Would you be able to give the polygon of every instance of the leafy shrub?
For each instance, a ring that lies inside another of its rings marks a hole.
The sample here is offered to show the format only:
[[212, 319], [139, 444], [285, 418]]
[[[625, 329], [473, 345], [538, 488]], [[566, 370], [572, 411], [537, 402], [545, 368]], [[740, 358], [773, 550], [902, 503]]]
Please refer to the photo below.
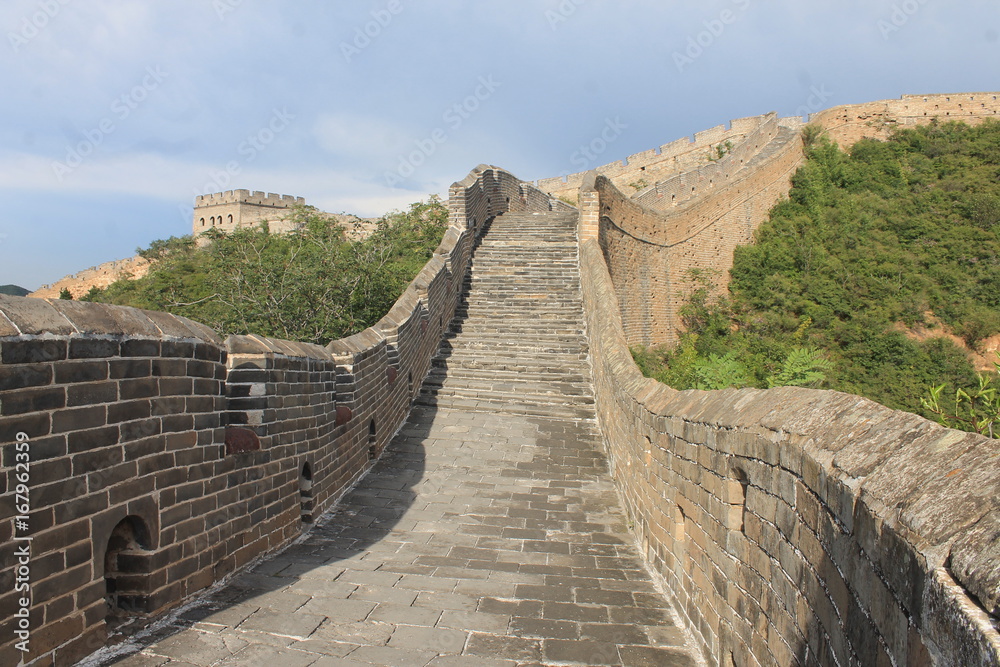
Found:
[[389, 214], [380, 219], [373, 233], [362, 241], [350, 241], [340, 225], [308, 207], [296, 208], [290, 217], [299, 229], [287, 234], [271, 234], [266, 227], [237, 229], [230, 233], [209, 232], [211, 243], [200, 248], [190, 236], [156, 241], [138, 254], [154, 262], [146, 276], [137, 280], [125, 279], [88, 295], [86, 299], [174, 313], [205, 323], [223, 334], [256, 334], [322, 344], [361, 331], [385, 315], [408, 284], [432, 256], [448, 225], [447, 209], [436, 197], [427, 202], [412, 205], [409, 211]]

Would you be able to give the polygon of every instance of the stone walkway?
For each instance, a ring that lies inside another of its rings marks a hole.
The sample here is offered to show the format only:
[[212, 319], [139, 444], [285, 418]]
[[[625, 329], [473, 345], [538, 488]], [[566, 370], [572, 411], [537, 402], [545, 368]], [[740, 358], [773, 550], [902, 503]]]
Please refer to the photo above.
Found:
[[604, 459], [596, 424], [582, 319], [573, 215], [498, 217], [477, 250], [462, 307], [410, 419], [369, 474], [306, 538], [206, 597], [156, 634], [156, 642], [115, 663], [124, 667], [239, 665], [308, 666], [502, 667], [556, 665], [694, 666], [699, 664], [638, 556]]
[[684, 647], [685, 638], [641, 565], [603, 461], [592, 424], [534, 417], [461, 412], [420, 407], [369, 476], [303, 541], [245, 574], [182, 616], [184, 623], [161, 632], [170, 636], [117, 663], [123, 667], [253, 665], [333, 667], [370, 665], [416, 666], [615, 665], [684, 666], [697, 664]]

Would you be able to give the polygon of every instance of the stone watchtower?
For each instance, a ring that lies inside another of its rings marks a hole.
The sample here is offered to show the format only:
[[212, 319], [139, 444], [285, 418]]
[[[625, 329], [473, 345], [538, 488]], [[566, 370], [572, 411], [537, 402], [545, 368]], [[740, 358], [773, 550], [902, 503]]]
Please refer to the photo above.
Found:
[[238, 189], [219, 193], [196, 196], [193, 220], [193, 233], [195, 237], [213, 228], [228, 232], [240, 228], [256, 226], [263, 222], [267, 222], [271, 231], [276, 233], [290, 230], [291, 225], [283, 220], [295, 205], [305, 205], [304, 198], [298, 197]]

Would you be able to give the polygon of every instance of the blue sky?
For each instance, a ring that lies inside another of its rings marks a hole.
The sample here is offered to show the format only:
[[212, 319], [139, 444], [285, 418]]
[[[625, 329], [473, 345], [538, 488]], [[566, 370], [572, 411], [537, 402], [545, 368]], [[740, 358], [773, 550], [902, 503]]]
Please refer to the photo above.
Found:
[[[386, 0], [344, 2], [240, 0], [5, 0], [0, 7], [0, 73], [5, 101], [0, 110], [0, 282], [34, 288], [95, 264], [132, 255], [138, 245], [190, 231], [190, 210], [195, 194], [238, 188], [297, 195], [327, 211], [377, 215], [446, 190], [479, 163], [496, 164], [532, 181], [603, 164], [736, 118], [774, 111], [786, 116], [835, 105], [916, 94], [999, 90], [1000, 78], [1000, 4], [993, 0], [725, 0], [680, 3], [661, 0], [508, 0], [501, 2]], [[586, 157], [579, 153], [611, 123], [618, 129], [603, 155]]]

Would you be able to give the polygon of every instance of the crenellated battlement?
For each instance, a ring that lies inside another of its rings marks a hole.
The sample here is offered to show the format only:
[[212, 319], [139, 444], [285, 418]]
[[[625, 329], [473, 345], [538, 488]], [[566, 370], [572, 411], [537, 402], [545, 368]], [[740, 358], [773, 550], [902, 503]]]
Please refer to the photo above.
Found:
[[[627, 187], [630, 181], [641, 179], [650, 184], [669, 178], [706, 163], [706, 157], [714, 147], [727, 141], [739, 144], [746, 135], [775, 120], [778, 114], [772, 113], [730, 120], [729, 126], [720, 125], [629, 156], [622, 160], [595, 168], [598, 173], [611, 179], [617, 187]], [[538, 180], [536, 186], [554, 196], [575, 196], [587, 172], [579, 172], [565, 176]]]
[[250, 204], [258, 206], [267, 206], [281, 208], [289, 208], [296, 205], [305, 205], [305, 198], [290, 195], [267, 193], [260, 191], [251, 191], [247, 189], [238, 189], [221, 192], [196, 196], [194, 208], [231, 204]]
[[[895, 127], [909, 127], [928, 122], [935, 117], [941, 120], [961, 120], [975, 122], [987, 117], [1000, 117], [1000, 94], [989, 92], [975, 93], [919, 95], [904, 95], [899, 98], [868, 103], [836, 106], [810, 115], [809, 122], [821, 125], [833, 140], [848, 146], [863, 138], [886, 138]], [[779, 126], [796, 130], [807, 124], [799, 117], [780, 117], [772, 113], [730, 120], [729, 126], [720, 125], [595, 168], [597, 173], [610, 179], [616, 187], [626, 190], [633, 181], [644, 180], [650, 185], [704, 166], [706, 153], [719, 144], [728, 141], [737, 144], [775, 118]], [[556, 197], [574, 198], [587, 172], [578, 172], [564, 176], [537, 180], [536, 186]]]
[[295, 226], [285, 220], [289, 211], [296, 206], [305, 206], [306, 202], [303, 197], [254, 191], [246, 189], [236, 189], [196, 197], [192, 223], [193, 236], [197, 236], [211, 229], [215, 229], [229, 232], [241, 228], [254, 227], [266, 223], [274, 234], [290, 231]]

